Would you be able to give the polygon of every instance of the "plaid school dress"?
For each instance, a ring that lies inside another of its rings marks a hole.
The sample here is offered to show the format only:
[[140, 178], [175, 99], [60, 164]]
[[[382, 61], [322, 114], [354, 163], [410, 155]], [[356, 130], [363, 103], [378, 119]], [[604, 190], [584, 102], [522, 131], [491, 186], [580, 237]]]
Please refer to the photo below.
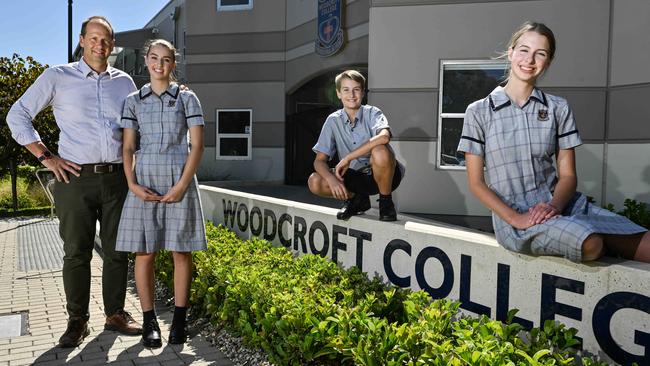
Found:
[[[180, 179], [189, 153], [187, 130], [192, 126], [205, 125], [200, 103], [195, 94], [189, 91], [180, 91], [178, 84], [172, 84], [160, 97], [153, 93], [148, 83], [140, 90], [129, 95], [126, 99], [122, 114], [121, 127], [134, 129], [138, 132], [140, 141], [139, 148], [135, 154], [135, 173], [138, 184], [145, 186], [163, 196]], [[206, 240], [203, 214], [195, 176], [182, 200], [175, 203], [145, 202], [130, 191], [124, 203], [117, 236], [116, 250], [120, 251], [152, 253], [162, 249], [183, 252], [206, 249]]]
[[[553, 162], [557, 150], [573, 148], [582, 144], [571, 110], [565, 99], [544, 93], [536, 87], [525, 105], [521, 108], [510, 101], [503, 88], [499, 86], [487, 97], [470, 104], [467, 109], [458, 151], [483, 156], [488, 186], [510, 207], [521, 213], [540, 202], [550, 202], [557, 180], [556, 171]], [[582, 258], [582, 243], [591, 233], [612, 234], [634, 234], [648, 231], [623, 217], [590, 203], [583, 194], [576, 192], [563, 211], [561, 216], [523, 230], [515, 229], [493, 212], [492, 217], [497, 241], [507, 249], [528, 254], [561, 256], [578, 263]]]

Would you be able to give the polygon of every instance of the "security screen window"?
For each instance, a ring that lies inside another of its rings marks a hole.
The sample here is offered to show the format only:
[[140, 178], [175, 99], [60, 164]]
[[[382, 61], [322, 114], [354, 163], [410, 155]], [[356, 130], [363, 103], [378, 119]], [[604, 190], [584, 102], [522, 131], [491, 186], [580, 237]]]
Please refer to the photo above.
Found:
[[217, 11], [231, 11], [244, 10], [248, 10], [253, 8], [253, 0], [217, 0]]
[[465, 165], [464, 153], [460, 153], [456, 151], [460, 140], [466, 108], [473, 101], [484, 98], [498, 85], [505, 79], [506, 63], [502, 60], [464, 60], [460, 61], [441, 61], [438, 125], [438, 167], [442, 169], [463, 170]]
[[252, 121], [252, 110], [226, 109], [217, 110], [216, 123], [217, 134], [216, 139], [217, 160], [250, 160], [252, 157], [252, 131], [251, 127]]

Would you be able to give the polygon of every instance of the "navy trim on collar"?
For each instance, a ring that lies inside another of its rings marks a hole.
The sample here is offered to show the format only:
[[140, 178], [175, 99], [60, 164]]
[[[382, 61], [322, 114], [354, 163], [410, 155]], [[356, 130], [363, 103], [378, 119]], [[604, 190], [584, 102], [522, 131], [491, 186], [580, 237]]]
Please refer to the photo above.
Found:
[[495, 106], [494, 102], [491, 95], [488, 96], [490, 106], [493, 111], [495, 112], [503, 108], [511, 105], [511, 101], [509, 100], [508, 100], [501, 104], [497, 106]]
[[[167, 90], [162, 94], [166, 94], [165, 93], [172, 97], [172, 98], [177, 99], [180, 92], [180, 86], [179, 86], [176, 84], [170, 84], [170, 85]], [[175, 92], [175, 94], [172, 94], [174, 87], [176, 89]], [[170, 92], [171, 90], [172, 92]]]
[[[170, 85], [167, 89], [162, 95], [166, 94], [170, 96], [170, 97], [177, 100], [180, 92], [180, 88], [181, 87], [176, 84], [170, 84]], [[139, 96], [141, 100], [144, 99], [152, 94], [153, 94], [153, 92], [151, 88], [149, 83], [147, 83], [141, 88], [139, 92]]]
[[548, 107], [548, 104], [546, 96], [544, 92], [539, 89], [535, 88], [534, 89], [529, 98], [530, 99], [534, 99], [538, 101], [544, 105], [544, 106]]
[[141, 100], [149, 96], [153, 93], [151, 89], [149, 88], [147, 88], [147, 90], [146, 94], [143, 94], [143, 92], [145, 89], [145, 87], [144, 87], [139, 90], [139, 96], [140, 100]]

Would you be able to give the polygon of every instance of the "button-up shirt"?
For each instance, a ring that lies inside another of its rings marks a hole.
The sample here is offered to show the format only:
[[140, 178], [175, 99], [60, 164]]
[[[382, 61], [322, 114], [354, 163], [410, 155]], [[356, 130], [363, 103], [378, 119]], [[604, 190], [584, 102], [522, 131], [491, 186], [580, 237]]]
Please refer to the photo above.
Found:
[[[376, 135], [383, 129], [389, 129], [388, 121], [385, 116], [379, 108], [367, 105], [362, 105], [358, 111], [354, 121], [350, 121], [347, 114], [343, 108], [329, 115], [324, 124], [316, 145], [312, 148], [315, 153], [321, 152], [327, 155], [331, 159], [336, 152], [340, 158], [345, 157]], [[350, 164], [350, 168], [359, 171], [369, 171], [370, 167], [370, 154], [355, 159]]]
[[14, 104], [7, 115], [7, 122], [12, 132], [12, 136], [21, 146], [40, 141], [40, 136], [33, 126], [32, 120], [39, 112], [48, 106], [52, 106], [56, 122], [60, 130], [58, 155], [63, 158], [79, 164], [110, 162], [121, 162], [122, 135], [119, 123], [124, 102], [128, 94], [136, 90], [135, 84], [128, 74], [109, 66], [106, 71], [99, 74], [92, 70], [82, 58], [81, 61], [47, 68]]

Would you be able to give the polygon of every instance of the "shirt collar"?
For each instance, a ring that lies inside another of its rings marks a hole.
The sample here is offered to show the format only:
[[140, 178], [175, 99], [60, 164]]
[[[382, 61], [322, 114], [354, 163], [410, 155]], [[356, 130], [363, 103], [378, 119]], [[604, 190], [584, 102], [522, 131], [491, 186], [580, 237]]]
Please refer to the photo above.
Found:
[[[97, 74], [85, 61], [83, 57], [81, 57], [78, 63], [78, 70], [86, 77], [87, 77], [92, 74]], [[99, 75], [104, 75], [105, 73], [107, 77], [110, 78], [112, 77], [112, 72], [111, 72], [113, 68], [109, 64], [105, 72], [100, 73]]]
[[356, 126], [357, 123], [362, 120], [363, 114], [363, 104], [356, 113], [354, 121], [350, 121], [349, 117], [344, 108], [341, 109], [341, 119], [346, 123], [353, 127]]
[[539, 102], [543, 104], [544, 106], [548, 107], [547, 99], [545, 95], [540, 89], [536, 88], [534, 88], [529, 98], [529, 100], [531, 99], [535, 99]]
[[[503, 108], [511, 105], [512, 103], [505, 90], [502, 86], [497, 86], [488, 96], [491, 109], [495, 112]], [[528, 100], [533, 99], [541, 103], [545, 106], [548, 107], [547, 99], [544, 93], [538, 88], [534, 88]]]
[[[166, 90], [161, 97], [166, 94], [170, 96], [171, 98], [176, 99], [178, 98], [178, 95], [180, 91], [180, 88], [178, 84], [174, 83], [170, 83], [169, 87]], [[153, 94], [153, 92], [151, 88], [150, 83], [147, 83], [141, 88], [139, 92], [139, 96], [141, 100], [144, 99]]]

